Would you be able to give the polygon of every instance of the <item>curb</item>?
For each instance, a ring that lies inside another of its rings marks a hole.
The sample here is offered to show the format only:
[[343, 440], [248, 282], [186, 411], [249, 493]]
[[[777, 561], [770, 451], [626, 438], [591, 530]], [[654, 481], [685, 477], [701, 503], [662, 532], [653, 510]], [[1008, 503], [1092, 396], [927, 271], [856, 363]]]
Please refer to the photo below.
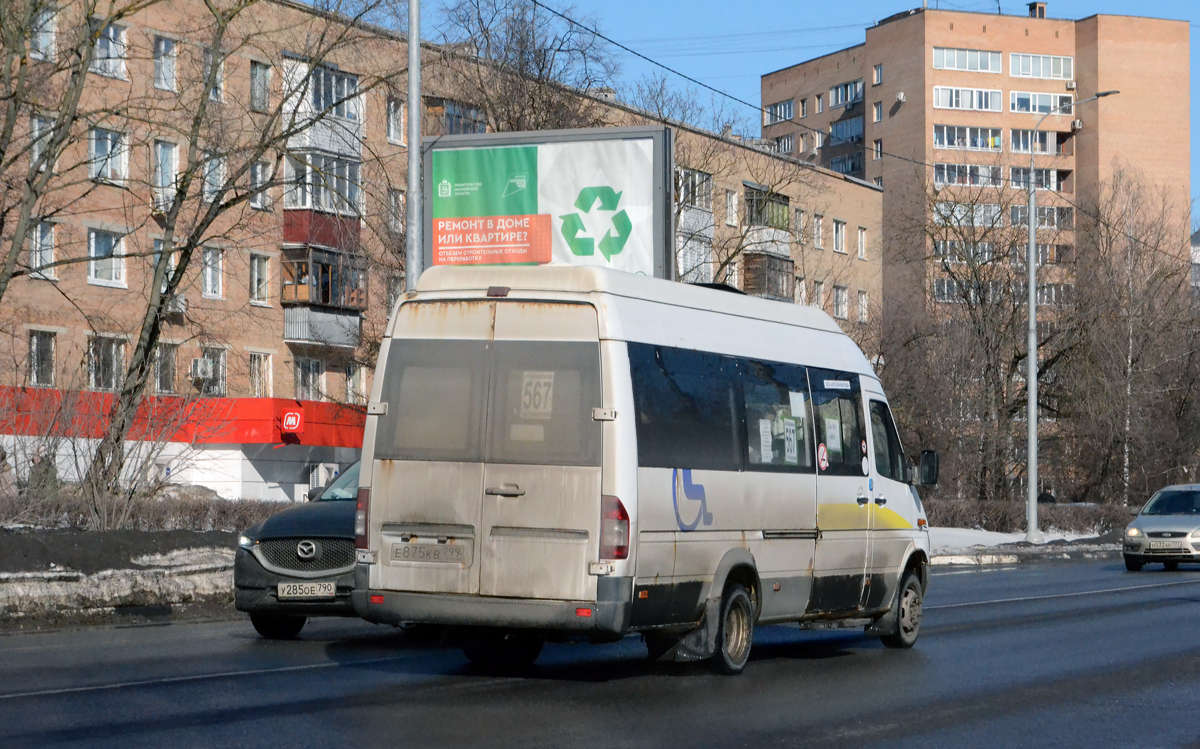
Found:
[[1118, 559], [1121, 555], [1121, 544], [1064, 545], [1051, 545], [1010, 549], [999, 549], [970, 553], [936, 554], [932, 556], [930, 562], [931, 566], [984, 566], [1018, 564], [1045, 561]]

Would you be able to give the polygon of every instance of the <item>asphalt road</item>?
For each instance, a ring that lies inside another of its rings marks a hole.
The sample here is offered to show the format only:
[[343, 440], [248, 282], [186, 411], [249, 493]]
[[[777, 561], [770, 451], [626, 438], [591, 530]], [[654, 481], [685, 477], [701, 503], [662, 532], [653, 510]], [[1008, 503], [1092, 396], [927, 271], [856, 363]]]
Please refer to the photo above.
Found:
[[311, 621], [298, 642], [259, 640], [247, 621], [85, 629], [0, 636], [0, 747], [68, 745], [110, 746], [401, 747], [552, 746], [579, 748], [661, 746], [1200, 747], [1200, 569], [1168, 573], [1155, 566], [1133, 575], [1113, 561], [935, 571], [921, 639], [913, 651], [890, 651], [857, 630], [816, 633], [781, 626], [758, 628], [751, 663], [741, 677], [718, 677], [701, 665], [646, 664], [640, 638], [606, 646], [550, 645], [531, 671], [520, 677], [494, 677], [475, 671], [460, 654], [389, 628], [348, 620]]

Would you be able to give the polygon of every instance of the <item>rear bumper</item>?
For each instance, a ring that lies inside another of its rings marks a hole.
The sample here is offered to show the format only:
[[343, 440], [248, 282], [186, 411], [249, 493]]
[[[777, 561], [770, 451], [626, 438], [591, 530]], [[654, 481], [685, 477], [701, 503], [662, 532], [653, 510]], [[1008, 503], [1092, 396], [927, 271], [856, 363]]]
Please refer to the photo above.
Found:
[[[632, 578], [599, 577], [597, 601], [561, 601], [555, 600], [500, 598], [470, 595], [405, 592], [367, 589], [369, 565], [359, 564], [356, 569], [356, 584], [353, 595], [354, 608], [360, 617], [372, 622], [389, 624], [422, 623], [458, 626], [477, 626], [617, 635], [628, 633], [632, 595]], [[371, 595], [382, 598], [382, 603], [371, 603]], [[580, 615], [585, 609], [590, 615]]]

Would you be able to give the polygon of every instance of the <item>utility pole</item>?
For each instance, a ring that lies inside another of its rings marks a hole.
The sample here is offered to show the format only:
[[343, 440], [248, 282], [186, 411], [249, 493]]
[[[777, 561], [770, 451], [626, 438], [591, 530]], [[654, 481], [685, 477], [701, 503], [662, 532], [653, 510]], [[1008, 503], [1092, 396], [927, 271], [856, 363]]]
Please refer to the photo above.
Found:
[[1045, 540], [1038, 528], [1038, 394], [1037, 295], [1037, 239], [1035, 156], [1040, 128], [1046, 118], [1062, 109], [1119, 93], [1117, 89], [1101, 92], [1090, 98], [1052, 108], [1039, 119], [1031, 134], [1030, 145], [1030, 163], [1027, 187], [1027, 207], [1028, 235], [1027, 258], [1027, 297], [1028, 309], [1027, 354], [1027, 523], [1026, 542], [1040, 544]]
[[405, 285], [407, 291], [415, 291], [420, 274], [423, 256], [422, 235], [422, 206], [421, 141], [423, 114], [421, 85], [420, 0], [409, 0], [408, 69], [408, 123], [407, 150], [408, 164], [406, 214], [406, 246]]

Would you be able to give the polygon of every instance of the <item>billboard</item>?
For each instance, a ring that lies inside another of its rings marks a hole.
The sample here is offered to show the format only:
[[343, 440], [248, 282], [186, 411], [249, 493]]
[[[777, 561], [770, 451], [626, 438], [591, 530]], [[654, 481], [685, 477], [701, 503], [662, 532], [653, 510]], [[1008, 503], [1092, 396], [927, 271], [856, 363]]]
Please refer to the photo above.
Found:
[[648, 276], [672, 278], [672, 155], [669, 129], [662, 127], [634, 127], [430, 137], [423, 141], [424, 215], [424, 265], [597, 265]]

